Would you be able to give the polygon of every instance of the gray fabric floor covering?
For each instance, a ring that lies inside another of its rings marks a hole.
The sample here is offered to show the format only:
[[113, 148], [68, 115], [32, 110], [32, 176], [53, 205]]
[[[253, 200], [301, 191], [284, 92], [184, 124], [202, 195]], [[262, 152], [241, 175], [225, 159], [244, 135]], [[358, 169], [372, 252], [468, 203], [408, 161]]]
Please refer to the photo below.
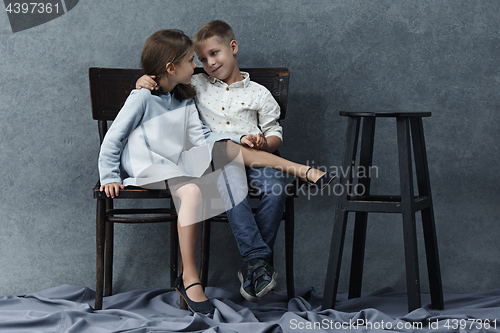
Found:
[[85, 287], [64, 285], [37, 293], [21, 296], [0, 296], [0, 333], [72, 332], [76, 333], [127, 332], [141, 333], [152, 332], [217, 332], [221, 333], [300, 332], [500, 332], [500, 289], [470, 294], [445, 294], [445, 310], [430, 310], [428, 294], [422, 296], [423, 307], [407, 314], [406, 294], [387, 288], [371, 293], [365, 293], [361, 298], [348, 300], [345, 294], [339, 295], [335, 310], [321, 310], [322, 295], [317, 293], [311, 288], [300, 288], [296, 290], [297, 297], [288, 302], [285, 292], [271, 292], [257, 304], [246, 301], [239, 294], [238, 290], [208, 287], [206, 292], [216, 308], [214, 316], [204, 316], [179, 309], [179, 296], [173, 289], [154, 289], [131, 291], [104, 298], [104, 309], [99, 311], [93, 309], [95, 291]]

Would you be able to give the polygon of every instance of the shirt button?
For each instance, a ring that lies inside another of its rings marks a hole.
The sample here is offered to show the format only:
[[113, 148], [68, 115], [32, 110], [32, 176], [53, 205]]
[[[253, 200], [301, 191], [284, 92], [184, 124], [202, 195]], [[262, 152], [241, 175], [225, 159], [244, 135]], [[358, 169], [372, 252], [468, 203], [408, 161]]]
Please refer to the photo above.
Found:
[[228, 121], [225, 123], [228, 125], [231, 123]]
[[225, 110], [224, 106], [223, 108], [222, 106], [222, 110]]
[[230, 90], [228, 86], [226, 89], [228, 92]]

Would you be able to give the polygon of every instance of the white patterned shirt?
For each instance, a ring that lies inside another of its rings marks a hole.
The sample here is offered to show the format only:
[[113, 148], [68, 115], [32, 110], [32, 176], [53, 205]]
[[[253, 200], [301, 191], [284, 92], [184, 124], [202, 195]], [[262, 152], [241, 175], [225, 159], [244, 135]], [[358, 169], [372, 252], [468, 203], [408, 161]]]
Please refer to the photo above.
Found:
[[244, 79], [228, 86], [225, 82], [204, 74], [193, 75], [191, 83], [196, 89], [196, 94], [195, 101], [201, 119], [206, 126], [210, 128], [212, 132], [219, 133], [229, 133], [242, 135], [262, 133], [266, 138], [270, 136], [276, 136], [283, 140], [282, 129], [278, 122], [280, 114], [280, 109], [278, 104], [268, 89], [261, 85], [250, 80], [249, 74], [245, 72], [240, 72]]

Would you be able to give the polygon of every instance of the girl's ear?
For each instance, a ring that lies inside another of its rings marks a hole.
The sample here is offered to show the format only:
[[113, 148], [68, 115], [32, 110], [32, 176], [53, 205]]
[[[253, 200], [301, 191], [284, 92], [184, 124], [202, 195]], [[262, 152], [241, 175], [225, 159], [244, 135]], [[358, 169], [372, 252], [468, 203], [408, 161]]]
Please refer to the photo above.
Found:
[[236, 40], [231, 40], [230, 43], [230, 47], [232, 51], [232, 54], [235, 55], [237, 54], [238, 50], [238, 44]]
[[175, 65], [172, 63], [170, 62], [166, 64], [166, 70], [168, 74], [173, 75], [175, 74]]

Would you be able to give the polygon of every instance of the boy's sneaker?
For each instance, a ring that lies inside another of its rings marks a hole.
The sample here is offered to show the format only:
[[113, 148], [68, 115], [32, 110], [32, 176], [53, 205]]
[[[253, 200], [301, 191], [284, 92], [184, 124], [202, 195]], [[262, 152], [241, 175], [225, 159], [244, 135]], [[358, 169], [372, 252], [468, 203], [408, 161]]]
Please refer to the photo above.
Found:
[[258, 298], [262, 298], [264, 296], [276, 286], [276, 281], [278, 274], [271, 265], [262, 259], [261, 259], [251, 267], [250, 271], [252, 274], [252, 278], [254, 286], [254, 290], [255, 294]]
[[256, 297], [254, 287], [251, 270], [252, 267], [247, 261], [240, 269], [238, 272], [238, 277], [240, 281], [241, 285], [240, 290], [241, 295], [246, 299], [252, 302], [258, 302], [260, 299]]

